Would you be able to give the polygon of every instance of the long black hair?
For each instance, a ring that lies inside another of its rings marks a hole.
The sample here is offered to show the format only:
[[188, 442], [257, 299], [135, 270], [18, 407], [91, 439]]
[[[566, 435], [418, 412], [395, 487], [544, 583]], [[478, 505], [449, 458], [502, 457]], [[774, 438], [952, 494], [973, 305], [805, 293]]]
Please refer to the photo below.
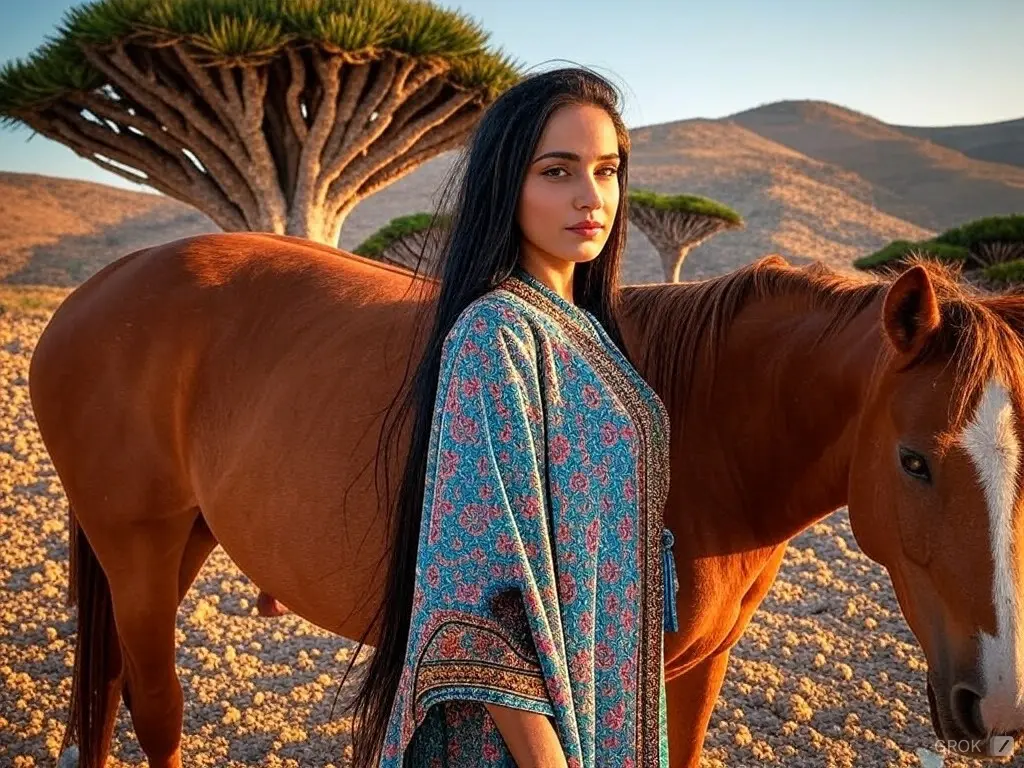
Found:
[[373, 766], [385, 739], [390, 715], [404, 663], [409, 634], [428, 451], [443, 341], [466, 306], [509, 276], [518, 263], [521, 235], [516, 219], [517, 204], [528, 166], [547, 122], [556, 110], [573, 104], [603, 107], [614, 123], [619, 145], [619, 206], [606, 244], [596, 260], [575, 265], [573, 286], [575, 302], [595, 315], [625, 355], [616, 316], [620, 260], [625, 246], [629, 136], [620, 116], [618, 91], [609, 81], [585, 68], [565, 68], [529, 75], [498, 97], [484, 113], [449, 181], [445, 197], [454, 196], [437, 256], [433, 321], [422, 345], [423, 354], [399, 411], [389, 410], [393, 440], [401, 424], [411, 415], [412, 429], [396, 503], [388, 508], [392, 547], [383, 598], [372, 623], [360, 643], [360, 649], [373, 626], [380, 625], [377, 644], [354, 702], [353, 765], [359, 768]]

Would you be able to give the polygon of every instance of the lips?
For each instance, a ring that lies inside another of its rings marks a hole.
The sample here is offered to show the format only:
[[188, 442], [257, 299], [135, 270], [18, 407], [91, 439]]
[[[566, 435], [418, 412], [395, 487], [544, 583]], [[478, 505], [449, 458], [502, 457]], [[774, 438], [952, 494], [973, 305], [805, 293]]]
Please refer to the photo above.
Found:
[[588, 234], [592, 235], [600, 232], [604, 227], [596, 221], [583, 221], [566, 228], [571, 231], [581, 234]]

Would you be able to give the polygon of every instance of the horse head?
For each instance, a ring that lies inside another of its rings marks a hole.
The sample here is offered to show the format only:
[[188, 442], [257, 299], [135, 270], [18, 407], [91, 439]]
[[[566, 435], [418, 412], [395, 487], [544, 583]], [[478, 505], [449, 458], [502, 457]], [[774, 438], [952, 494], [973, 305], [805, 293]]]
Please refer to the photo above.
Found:
[[933, 727], [941, 741], [959, 743], [959, 750], [983, 757], [998, 754], [1001, 735], [1019, 736], [1024, 730], [1024, 508], [1021, 497], [1024, 384], [1024, 297], [977, 295], [956, 282], [954, 274], [918, 260], [894, 279], [885, 292], [880, 319], [882, 348], [858, 422], [850, 471], [848, 505], [852, 529], [863, 552], [887, 569], [902, 610], [928, 661], [928, 696]]

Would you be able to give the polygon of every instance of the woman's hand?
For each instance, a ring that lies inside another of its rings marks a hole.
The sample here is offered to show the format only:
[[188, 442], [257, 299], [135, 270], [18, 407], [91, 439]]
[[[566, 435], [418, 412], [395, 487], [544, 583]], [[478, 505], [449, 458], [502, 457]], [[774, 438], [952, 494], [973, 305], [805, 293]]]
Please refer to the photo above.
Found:
[[509, 748], [519, 768], [566, 768], [567, 762], [552, 721], [546, 715], [490, 704], [484, 704]]

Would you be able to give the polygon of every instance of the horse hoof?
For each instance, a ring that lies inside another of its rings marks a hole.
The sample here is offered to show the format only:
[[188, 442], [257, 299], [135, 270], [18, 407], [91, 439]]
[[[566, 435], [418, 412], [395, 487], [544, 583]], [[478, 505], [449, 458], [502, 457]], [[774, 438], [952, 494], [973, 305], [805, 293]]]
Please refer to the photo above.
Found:
[[288, 609], [274, 597], [260, 590], [257, 600], [257, 611], [260, 616], [269, 617], [277, 617], [289, 613]]
[[79, 759], [79, 750], [76, 745], [72, 745], [60, 755], [56, 768], [78, 768], [80, 760]]

